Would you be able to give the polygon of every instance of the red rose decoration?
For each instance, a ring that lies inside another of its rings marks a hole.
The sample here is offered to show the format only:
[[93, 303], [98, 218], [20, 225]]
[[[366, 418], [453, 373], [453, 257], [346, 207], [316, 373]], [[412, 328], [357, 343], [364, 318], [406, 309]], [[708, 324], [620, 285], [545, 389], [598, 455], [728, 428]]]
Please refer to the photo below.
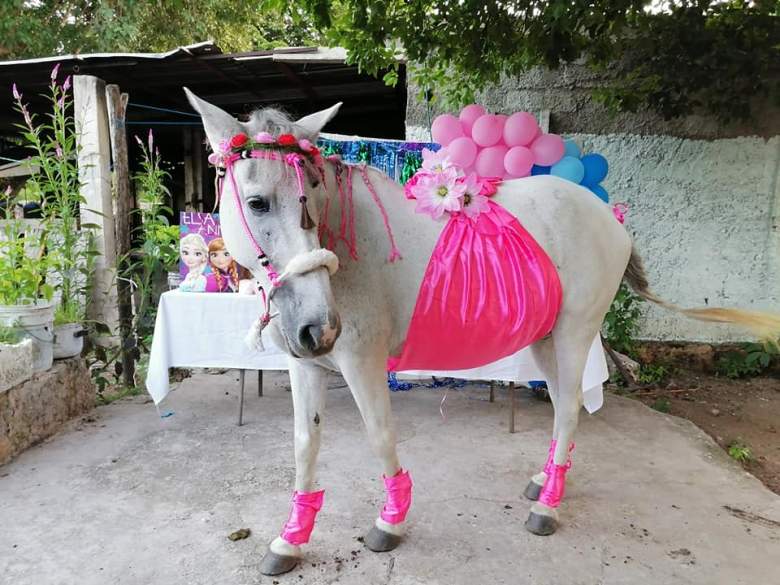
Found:
[[235, 135], [231, 138], [229, 143], [231, 148], [241, 148], [248, 143], [249, 138], [245, 133], [241, 133]]
[[283, 134], [278, 137], [277, 142], [280, 146], [292, 146], [297, 144], [297, 139], [291, 134]]
[[309, 151], [310, 152], [312, 156], [316, 157], [320, 156], [320, 151], [316, 146], [312, 146]]

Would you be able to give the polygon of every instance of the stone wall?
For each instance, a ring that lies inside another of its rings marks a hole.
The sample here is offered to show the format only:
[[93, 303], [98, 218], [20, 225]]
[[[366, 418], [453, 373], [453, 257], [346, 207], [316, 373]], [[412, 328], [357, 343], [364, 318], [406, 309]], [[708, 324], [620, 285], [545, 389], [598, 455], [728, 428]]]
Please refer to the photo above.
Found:
[[[590, 99], [588, 90], [598, 82], [586, 73], [569, 68], [558, 72], [536, 71], [515, 81], [506, 81], [480, 96], [479, 101], [494, 112], [550, 110], [550, 131], [575, 139], [585, 150], [603, 153], [611, 164], [605, 185], [613, 201], [624, 201], [630, 206], [627, 225], [646, 264], [651, 285], [660, 296], [684, 306], [727, 306], [780, 311], [780, 232], [777, 227], [780, 207], [780, 109], [762, 112], [754, 124], [723, 126], [708, 118], [694, 117], [668, 123], [651, 114], [611, 116]], [[744, 340], [745, 334], [729, 326], [698, 323], [652, 306], [646, 309], [640, 335], [645, 339], [718, 342]], [[427, 140], [428, 109], [416, 101], [417, 88], [410, 87], [407, 111], [407, 138]]]
[[67, 360], [57, 361], [49, 371], [35, 375], [30, 379], [0, 394], [0, 465], [10, 461], [13, 457], [27, 448], [53, 435], [70, 419], [94, 408], [96, 392], [84, 360], [77, 358]]

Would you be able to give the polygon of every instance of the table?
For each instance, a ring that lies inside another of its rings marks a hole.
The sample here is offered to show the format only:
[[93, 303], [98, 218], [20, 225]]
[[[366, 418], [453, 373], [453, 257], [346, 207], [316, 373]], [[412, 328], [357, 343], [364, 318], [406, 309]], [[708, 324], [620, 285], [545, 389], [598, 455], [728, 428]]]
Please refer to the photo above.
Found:
[[[244, 341], [247, 332], [262, 310], [260, 298], [256, 296], [222, 293], [195, 293], [175, 290], [162, 293], [159, 303], [146, 381], [147, 390], [156, 404], [160, 403], [169, 393], [169, 367], [231, 368], [240, 370], [239, 426], [242, 422], [245, 371], [287, 370], [287, 356], [265, 335], [263, 341], [266, 349], [263, 353], [248, 348]], [[528, 348], [480, 368], [455, 371], [412, 371], [399, 373], [399, 377], [451, 377], [470, 380], [496, 380], [510, 383], [510, 393], [512, 397], [514, 383], [545, 379]], [[592, 414], [603, 405], [602, 383], [608, 379], [608, 369], [599, 336], [591, 346], [582, 382], [585, 409]], [[515, 413], [512, 407], [510, 417]]]

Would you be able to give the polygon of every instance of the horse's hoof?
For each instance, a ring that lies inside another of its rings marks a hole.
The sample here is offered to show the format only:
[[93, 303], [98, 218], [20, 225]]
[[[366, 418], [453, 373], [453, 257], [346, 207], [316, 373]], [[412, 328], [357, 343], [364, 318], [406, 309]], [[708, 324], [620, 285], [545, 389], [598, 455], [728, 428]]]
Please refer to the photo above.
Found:
[[283, 574], [292, 571], [301, 560], [297, 557], [277, 554], [269, 550], [261, 561], [260, 568], [261, 575], [274, 576]]
[[541, 514], [531, 511], [525, 523], [525, 528], [530, 532], [536, 535], [545, 536], [553, 534], [557, 529], [558, 524], [557, 520], [553, 517], [545, 514]]
[[526, 487], [524, 491], [524, 496], [528, 499], [534, 501], [538, 501], [543, 486], [537, 483], [532, 480], [530, 480]]
[[395, 535], [381, 530], [374, 525], [364, 539], [364, 543], [368, 549], [374, 552], [387, 552], [395, 549], [401, 543], [401, 536]]

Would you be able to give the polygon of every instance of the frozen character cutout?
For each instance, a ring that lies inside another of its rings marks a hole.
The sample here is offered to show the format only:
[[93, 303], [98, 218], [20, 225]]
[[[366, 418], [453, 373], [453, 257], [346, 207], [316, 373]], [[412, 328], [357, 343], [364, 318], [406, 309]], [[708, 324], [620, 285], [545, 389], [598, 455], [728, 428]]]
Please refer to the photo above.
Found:
[[208, 261], [211, 271], [207, 276], [206, 292], [238, 292], [239, 288], [239, 283], [242, 276], [243, 269], [229, 253], [222, 238], [214, 238], [208, 245]]
[[208, 255], [209, 251], [204, 238], [199, 234], [195, 233], [191, 233], [180, 239], [180, 253], [181, 259], [188, 271], [184, 279], [179, 286], [179, 289], [185, 292], [205, 292], [207, 283], [207, 277], [203, 274], [208, 265]]

